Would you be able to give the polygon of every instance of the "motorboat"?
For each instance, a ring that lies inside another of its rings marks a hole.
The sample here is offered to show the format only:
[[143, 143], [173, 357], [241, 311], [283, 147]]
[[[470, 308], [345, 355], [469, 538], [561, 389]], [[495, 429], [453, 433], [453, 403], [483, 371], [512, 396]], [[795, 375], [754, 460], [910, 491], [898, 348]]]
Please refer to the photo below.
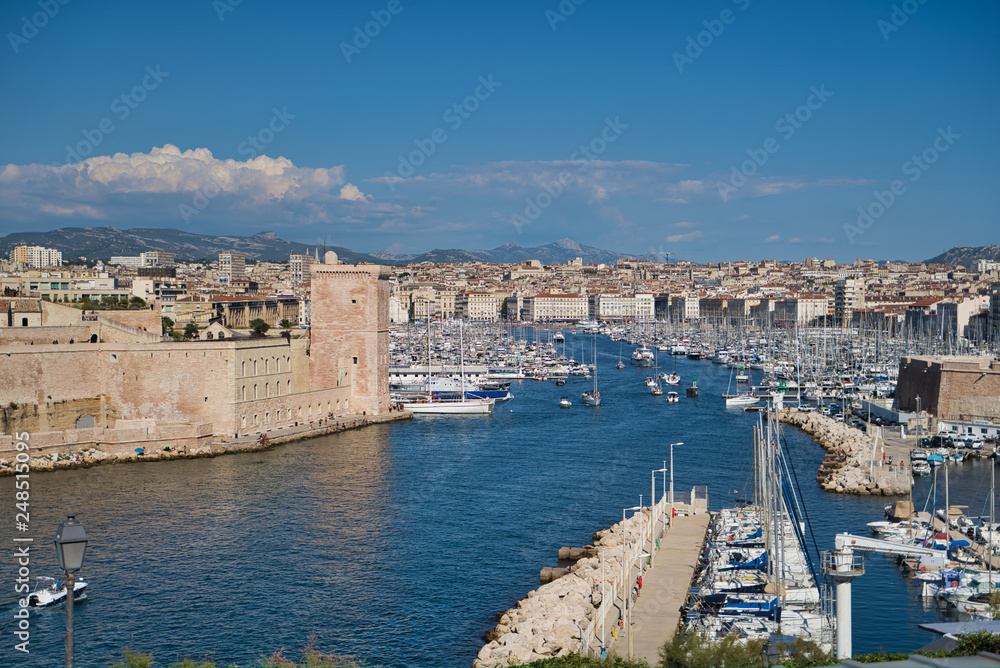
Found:
[[[35, 589], [28, 595], [27, 600], [28, 607], [49, 607], [66, 601], [67, 589], [62, 582], [50, 577], [40, 576], [36, 578]], [[86, 590], [88, 583], [78, 575], [74, 584], [74, 601], [86, 599]]]
[[562, 408], [569, 408], [572, 406], [572, 402], [566, 397], [562, 397], [559, 401], [559, 406]]
[[678, 393], [674, 391], [667, 392], [667, 403], [678, 403], [679, 399]]
[[631, 363], [636, 366], [641, 367], [650, 367], [654, 366], [655, 358], [654, 352], [644, 345], [642, 345], [633, 352], [631, 356]]
[[565, 386], [566, 384], [566, 379], [564, 378], [557, 378], [555, 382], [556, 386]]
[[914, 460], [912, 464], [912, 473], [915, 475], [929, 475], [931, 472], [931, 466], [924, 460]]
[[761, 397], [756, 395], [746, 394], [740, 394], [736, 395], [723, 395], [726, 407], [736, 407], [751, 406], [756, 404], [760, 401]]
[[678, 374], [674, 373], [667, 374], [667, 373], [660, 374], [660, 378], [665, 384], [670, 385], [678, 385], [680, 382], [680, 377]]

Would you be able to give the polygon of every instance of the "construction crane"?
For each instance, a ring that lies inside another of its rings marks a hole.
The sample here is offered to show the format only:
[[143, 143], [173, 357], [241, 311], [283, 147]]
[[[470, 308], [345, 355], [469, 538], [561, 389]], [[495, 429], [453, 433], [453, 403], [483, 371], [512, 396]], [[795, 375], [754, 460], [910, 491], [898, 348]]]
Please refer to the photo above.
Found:
[[843, 533], [835, 536], [835, 549], [821, 554], [823, 572], [836, 583], [836, 619], [837, 629], [836, 658], [840, 660], [851, 658], [852, 653], [852, 622], [851, 583], [854, 578], [864, 574], [863, 552], [873, 552], [913, 557], [918, 557], [935, 565], [947, 565], [946, 551]]

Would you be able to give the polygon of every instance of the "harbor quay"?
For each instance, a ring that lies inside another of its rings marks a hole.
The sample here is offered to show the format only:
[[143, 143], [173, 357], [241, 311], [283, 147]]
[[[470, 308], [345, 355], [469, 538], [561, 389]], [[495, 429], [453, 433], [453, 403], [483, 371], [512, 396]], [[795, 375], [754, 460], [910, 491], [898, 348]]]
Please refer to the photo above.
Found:
[[786, 409], [778, 412], [779, 420], [797, 427], [813, 437], [829, 453], [817, 473], [816, 480], [826, 492], [866, 495], [903, 495], [909, 493], [912, 482], [909, 458], [899, 456], [901, 449], [896, 447], [886, 451], [886, 441], [847, 426], [815, 411], [801, 412], [795, 409]]
[[574, 653], [589, 656], [606, 656], [610, 653], [633, 658], [645, 657], [652, 665], [658, 662], [658, 648], [672, 637], [680, 622], [681, 612], [703, 548], [710, 519], [707, 488], [696, 487], [674, 494], [672, 505], [667, 493], [651, 506], [627, 508], [623, 513], [633, 513], [624, 520], [594, 534], [592, 544], [579, 548], [561, 547], [559, 558], [576, 562], [566, 568], [543, 568], [539, 576], [544, 584], [501, 615], [498, 625], [486, 635], [487, 643], [481, 648], [473, 665], [479, 667], [520, 665], [541, 659]]

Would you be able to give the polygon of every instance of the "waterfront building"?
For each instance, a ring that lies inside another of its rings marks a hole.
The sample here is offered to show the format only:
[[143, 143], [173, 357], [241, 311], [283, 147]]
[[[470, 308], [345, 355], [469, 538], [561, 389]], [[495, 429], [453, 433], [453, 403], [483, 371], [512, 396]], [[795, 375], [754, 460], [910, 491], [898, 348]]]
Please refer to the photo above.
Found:
[[561, 321], [577, 321], [587, 319], [589, 314], [589, 304], [586, 294], [543, 293], [523, 298], [522, 318], [534, 322]]
[[986, 420], [991, 421], [1000, 421], [1000, 360], [977, 356], [941, 356], [937, 357], [901, 357], [898, 381], [895, 393], [896, 399], [895, 409], [901, 412], [925, 412], [933, 418], [964, 421]]

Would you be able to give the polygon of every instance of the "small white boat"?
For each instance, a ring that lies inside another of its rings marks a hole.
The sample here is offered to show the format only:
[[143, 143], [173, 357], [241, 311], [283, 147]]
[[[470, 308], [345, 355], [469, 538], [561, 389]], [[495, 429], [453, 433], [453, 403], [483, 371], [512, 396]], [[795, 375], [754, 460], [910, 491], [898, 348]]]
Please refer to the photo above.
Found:
[[572, 402], [566, 397], [562, 397], [559, 402], [559, 406], [562, 408], [569, 408], [572, 406]]
[[[36, 587], [27, 598], [28, 607], [46, 607], [65, 602], [67, 593], [67, 589], [62, 582], [50, 577], [41, 576], [36, 578]], [[78, 576], [74, 585], [74, 601], [86, 599], [85, 589], [89, 585], [83, 578]]]
[[650, 391], [653, 396], [661, 396], [663, 393], [663, 391], [658, 384], [655, 384], [650, 387]]
[[675, 373], [671, 373], [669, 374], [661, 374], [660, 378], [665, 384], [670, 385], [678, 385], [681, 379], [679, 375]]
[[738, 395], [723, 395], [726, 407], [739, 407], [756, 405], [760, 401], [761, 397], [755, 395], [745, 394], [740, 394]]
[[667, 403], [678, 403], [679, 399], [678, 393], [674, 391], [667, 392]]
[[922, 460], [915, 460], [912, 464], [912, 473], [915, 475], [929, 475], [931, 472], [931, 467], [926, 461]]
[[625, 368], [625, 364], [620, 359], [616, 364], [616, 368], [618, 369], [622, 369]]
[[582, 394], [582, 399], [585, 405], [590, 406], [599, 406], [601, 402], [601, 397], [599, 392], [593, 391], [595, 392], [586, 392]]

